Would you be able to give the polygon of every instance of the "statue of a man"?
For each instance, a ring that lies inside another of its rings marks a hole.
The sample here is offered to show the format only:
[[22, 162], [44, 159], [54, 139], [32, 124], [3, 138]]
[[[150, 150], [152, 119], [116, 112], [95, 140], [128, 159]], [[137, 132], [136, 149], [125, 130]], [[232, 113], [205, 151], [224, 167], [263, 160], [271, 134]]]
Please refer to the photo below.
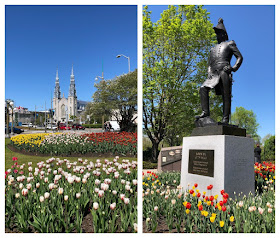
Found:
[[[225, 27], [223, 23], [223, 19], [219, 18], [217, 26], [214, 28], [217, 38], [218, 44], [211, 48], [208, 66], [208, 77], [202, 85], [200, 89], [200, 93], [202, 112], [201, 116], [196, 116], [197, 120], [210, 116], [209, 101], [209, 93], [210, 89], [215, 88], [216, 95], [222, 95], [223, 99], [223, 118], [221, 122], [224, 124], [229, 124], [229, 116], [231, 112], [231, 97], [232, 77], [231, 73], [237, 71], [242, 64], [243, 58], [234, 41], [228, 41], [228, 36]], [[235, 65], [231, 68], [230, 62], [233, 55], [236, 57], [236, 61]]]

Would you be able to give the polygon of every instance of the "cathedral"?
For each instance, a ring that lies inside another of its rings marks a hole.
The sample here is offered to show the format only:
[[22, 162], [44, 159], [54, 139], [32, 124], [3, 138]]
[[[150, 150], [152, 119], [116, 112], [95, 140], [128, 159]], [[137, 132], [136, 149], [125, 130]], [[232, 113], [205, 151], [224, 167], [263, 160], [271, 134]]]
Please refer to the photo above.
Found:
[[75, 79], [74, 77], [73, 64], [72, 67], [70, 79], [70, 85], [69, 89], [68, 98], [64, 98], [64, 93], [62, 97], [61, 96], [61, 92], [59, 82], [58, 71], [57, 69], [56, 76], [54, 95], [53, 101], [54, 117], [54, 121], [55, 123], [60, 122], [66, 122], [73, 121], [74, 118], [81, 123], [81, 119], [80, 115], [85, 109], [87, 102], [77, 100], [76, 90], [75, 85]]

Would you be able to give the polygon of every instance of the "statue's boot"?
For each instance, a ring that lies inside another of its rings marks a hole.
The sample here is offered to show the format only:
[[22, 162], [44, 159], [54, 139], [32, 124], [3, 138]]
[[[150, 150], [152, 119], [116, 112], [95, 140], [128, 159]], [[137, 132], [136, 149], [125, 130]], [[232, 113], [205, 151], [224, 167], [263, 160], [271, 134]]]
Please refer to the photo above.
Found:
[[211, 116], [210, 115], [209, 102], [209, 89], [206, 87], [201, 87], [200, 90], [200, 95], [202, 111], [202, 114], [200, 115], [195, 116], [196, 119], [207, 117]]
[[231, 110], [231, 99], [228, 97], [224, 97], [223, 108], [223, 117], [221, 123], [225, 124], [229, 124], [229, 117]]

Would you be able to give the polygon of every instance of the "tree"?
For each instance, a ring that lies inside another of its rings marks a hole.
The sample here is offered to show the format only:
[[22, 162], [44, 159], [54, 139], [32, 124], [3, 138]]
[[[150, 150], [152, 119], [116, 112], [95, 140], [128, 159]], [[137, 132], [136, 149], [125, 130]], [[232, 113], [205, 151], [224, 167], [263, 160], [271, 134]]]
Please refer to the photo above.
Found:
[[97, 118], [103, 116], [111, 117], [118, 122], [121, 131], [134, 131], [136, 128], [135, 121], [137, 117], [136, 115], [137, 111], [137, 70], [117, 77], [111, 80], [101, 80], [99, 84], [94, 84], [97, 89], [93, 96], [93, 102], [88, 105], [87, 109], [87, 113]]
[[270, 136], [269, 138], [265, 140], [264, 145], [263, 156], [264, 154], [264, 160], [275, 160], [275, 134], [274, 136]]
[[262, 141], [262, 145], [264, 145], [266, 140], [270, 138], [270, 137], [273, 135], [269, 133], [267, 134], [263, 137], [261, 141]]
[[246, 110], [245, 108], [241, 107], [236, 107], [235, 111], [232, 115], [231, 118], [232, 124], [238, 125], [240, 127], [246, 129], [246, 133], [250, 135], [256, 142], [259, 142], [260, 141], [260, 137], [257, 133], [257, 132], [259, 125], [257, 122], [256, 116], [254, 112], [251, 110]]
[[[143, 15], [143, 115], [144, 129], [152, 143], [153, 161], [157, 160], [159, 143], [165, 138], [172, 144], [176, 141], [176, 135], [180, 136], [189, 134], [194, 126], [194, 115], [200, 111], [199, 86], [205, 80], [207, 73], [207, 60], [210, 48], [216, 41], [216, 36], [214, 32], [212, 23], [209, 20], [209, 13], [200, 6], [170, 6], [161, 14], [161, 18], [155, 24], [151, 20], [151, 13], [146, 5]], [[211, 94], [212, 102], [212, 107], [217, 111], [221, 112], [221, 102]], [[215, 113], [211, 116], [215, 117]]]

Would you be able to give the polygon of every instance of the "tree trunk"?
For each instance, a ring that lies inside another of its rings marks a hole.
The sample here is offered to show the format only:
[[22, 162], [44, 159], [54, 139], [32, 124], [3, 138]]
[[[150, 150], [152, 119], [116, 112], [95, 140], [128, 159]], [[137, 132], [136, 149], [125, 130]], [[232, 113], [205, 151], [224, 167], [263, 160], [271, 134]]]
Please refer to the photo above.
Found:
[[157, 161], [159, 153], [158, 146], [159, 146], [159, 142], [158, 142], [154, 140], [152, 140], [152, 161], [153, 163], [157, 163], [159, 161]]

